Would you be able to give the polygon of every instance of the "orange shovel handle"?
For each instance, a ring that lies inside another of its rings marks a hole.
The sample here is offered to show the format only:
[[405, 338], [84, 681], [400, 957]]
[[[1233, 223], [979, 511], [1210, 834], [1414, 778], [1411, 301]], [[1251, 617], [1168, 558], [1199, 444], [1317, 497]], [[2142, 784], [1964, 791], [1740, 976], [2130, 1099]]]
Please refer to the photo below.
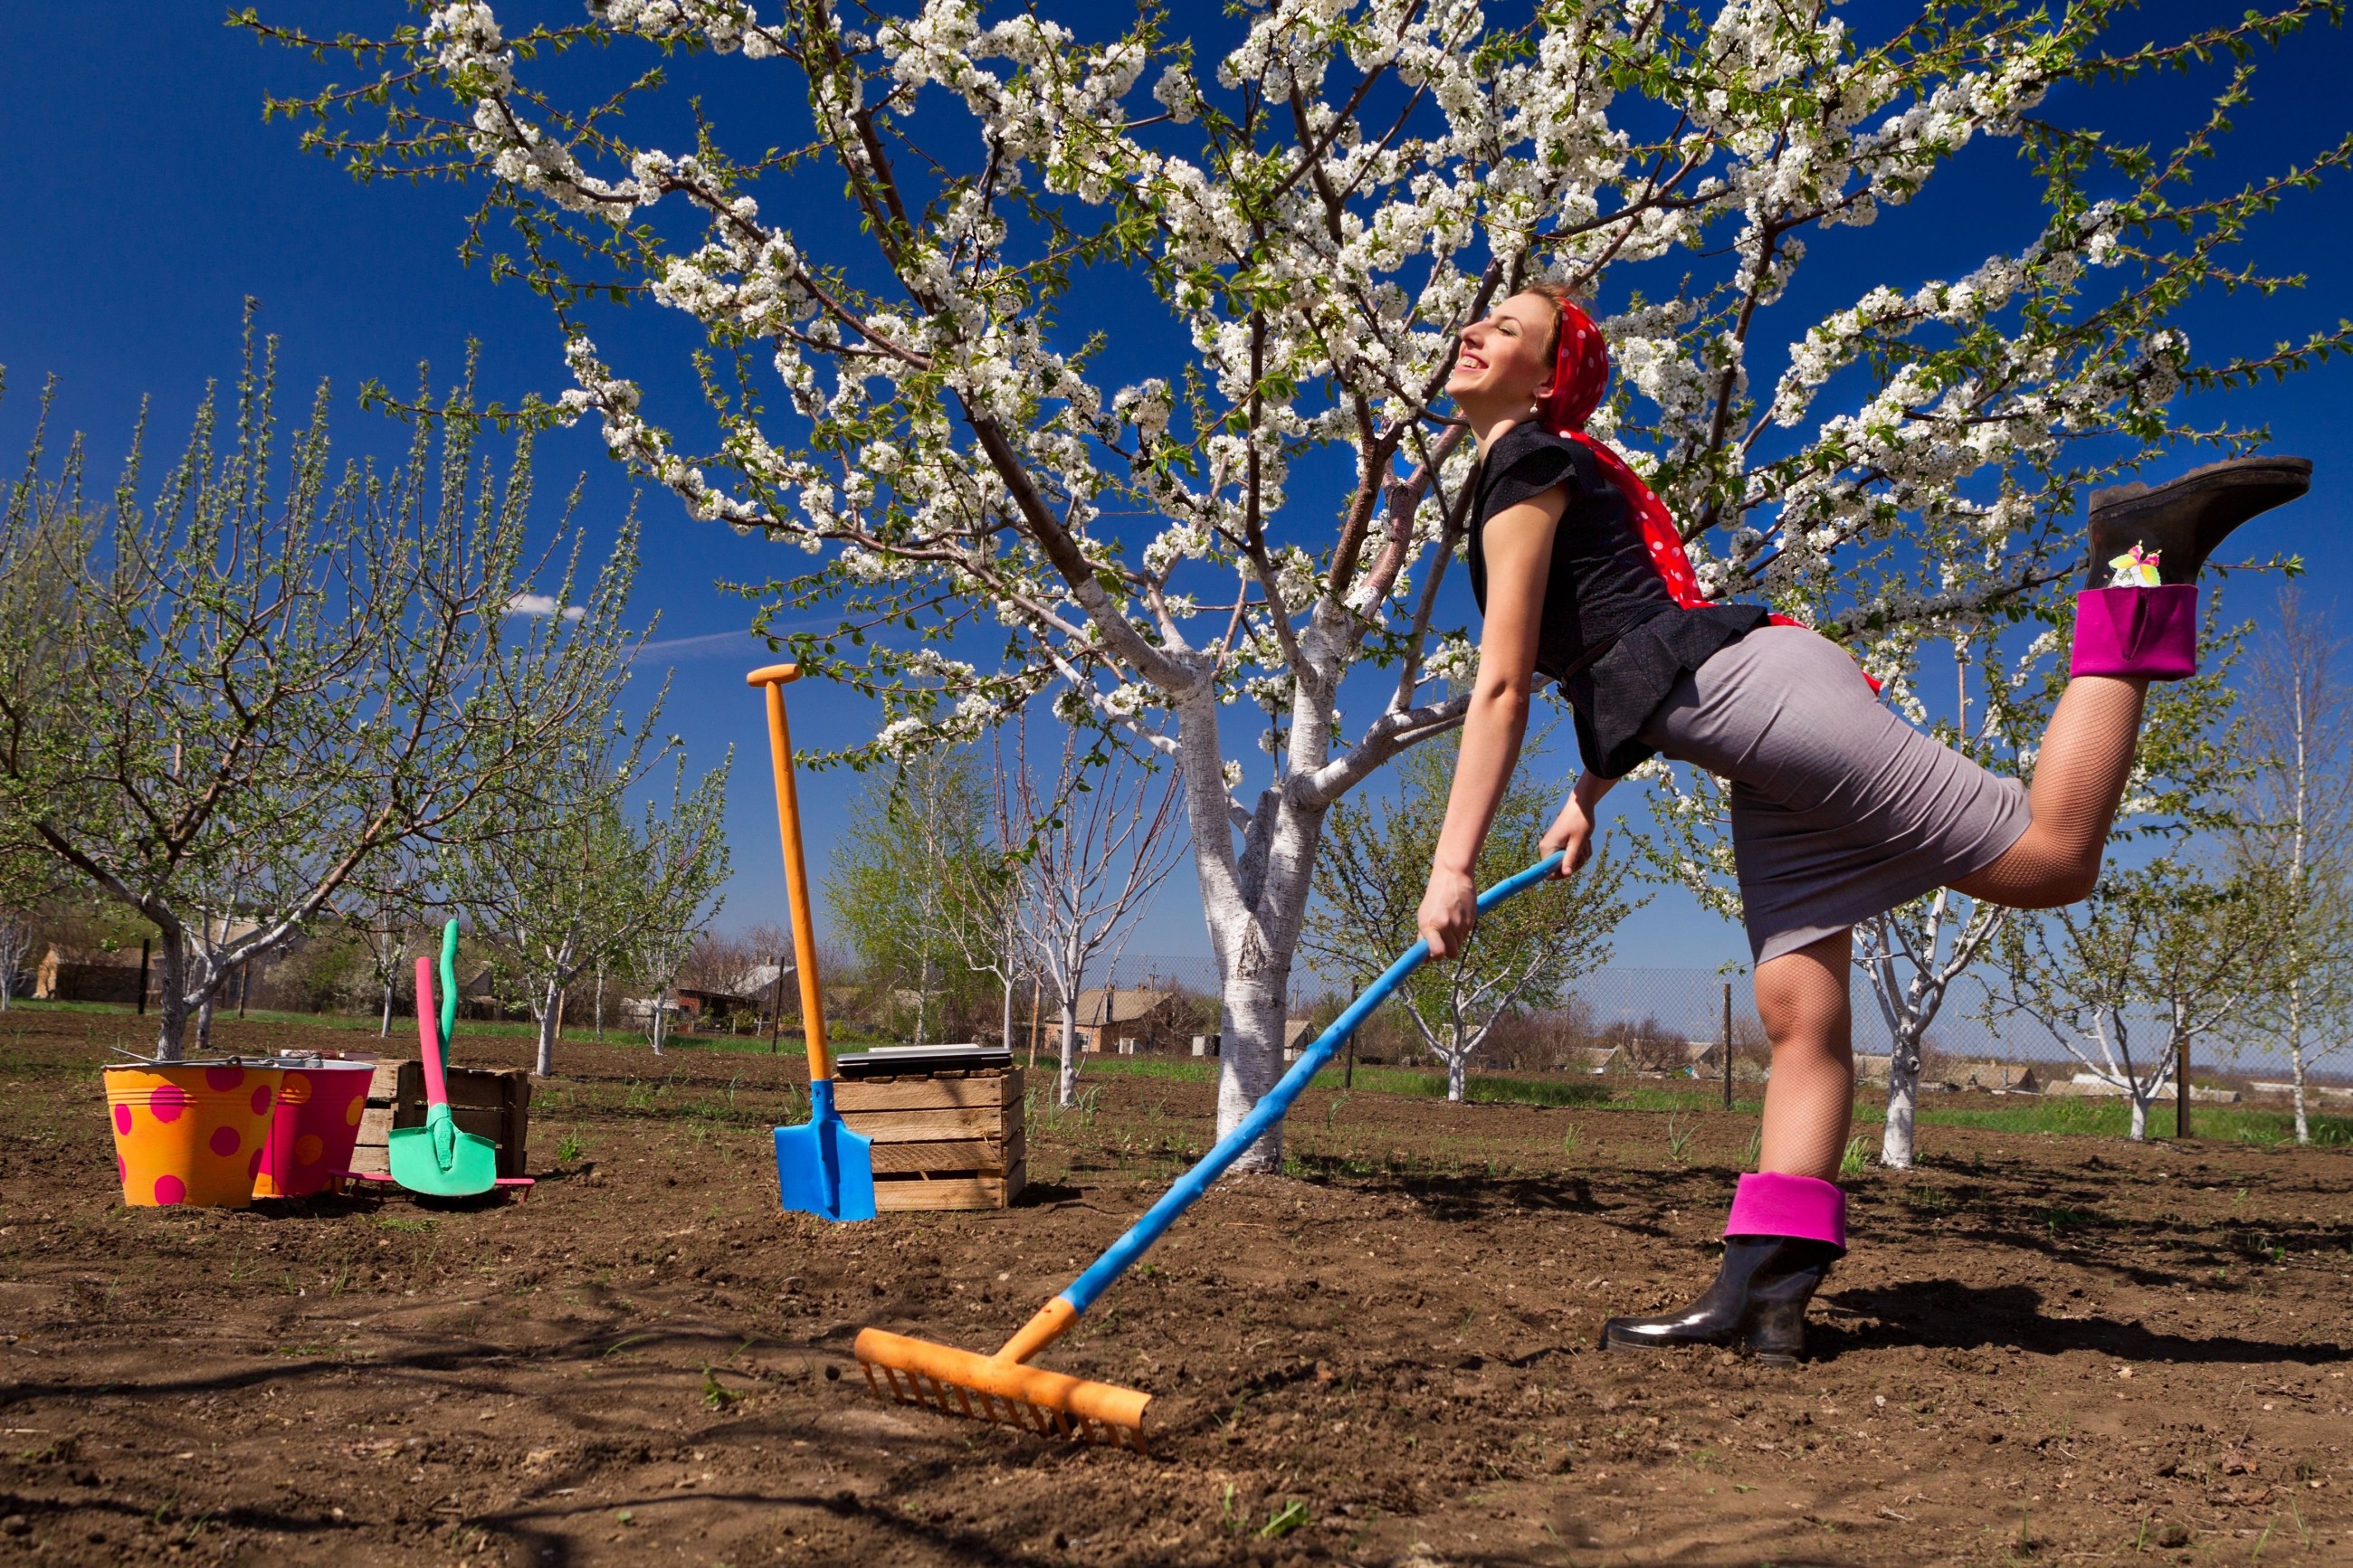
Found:
[[791, 745], [781, 686], [799, 678], [798, 666], [788, 663], [757, 668], [747, 675], [747, 684], [765, 689], [784, 866], [809, 1072], [812, 1082], [832, 1079], [834, 1068], [825, 1031], [817, 952], [798, 817]]

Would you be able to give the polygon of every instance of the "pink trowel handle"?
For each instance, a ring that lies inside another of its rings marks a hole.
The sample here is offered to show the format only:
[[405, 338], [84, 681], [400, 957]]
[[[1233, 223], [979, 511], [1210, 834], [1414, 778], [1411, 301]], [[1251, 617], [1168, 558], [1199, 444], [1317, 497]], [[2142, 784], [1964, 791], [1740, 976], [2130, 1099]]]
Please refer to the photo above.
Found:
[[442, 1058], [432, 990], [433, 961], [426, 955], [417, 959], [417, 1006], [421, 1060], [428, 1108], [446, 1104], [447, 1097]]

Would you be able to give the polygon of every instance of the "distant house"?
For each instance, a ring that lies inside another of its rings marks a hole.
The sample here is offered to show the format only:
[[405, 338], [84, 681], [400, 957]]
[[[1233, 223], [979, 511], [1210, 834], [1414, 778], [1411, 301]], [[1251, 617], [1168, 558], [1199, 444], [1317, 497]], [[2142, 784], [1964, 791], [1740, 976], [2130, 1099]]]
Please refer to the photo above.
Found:
[[1989, 1059], [1953, 1059], [1940, 1064], [1940, 1079], [1954, 1090], [2008, 1093], [2042, 1093], [2042, 1084], [2030, 1064]]
[[690, 1025], [721, 1023], [739, 1015], [758, 1016], [761, 1003], [751, 997], [719, 990], [681, 986], [674, 989], [672, 1000], [681, 1019]]
[[1120, 1052], [1122, 1041], [1134, 1041], [1134, 1052], [1166, 1053], [1189, 1049], [1189, 1038], [1200, 1026], [1190, 998], [1176, 991], [1115, 987], [1085, 989], [1079, 995], [1075, 1011], [1081, 1049], [1088, 1053]]

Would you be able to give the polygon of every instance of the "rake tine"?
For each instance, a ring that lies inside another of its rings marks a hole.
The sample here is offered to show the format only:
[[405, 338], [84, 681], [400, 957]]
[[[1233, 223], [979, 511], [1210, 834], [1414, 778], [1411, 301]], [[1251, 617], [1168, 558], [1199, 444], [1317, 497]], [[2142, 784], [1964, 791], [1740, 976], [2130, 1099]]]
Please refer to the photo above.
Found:
[[870, 1389], [870, 1393], [879, 1399], [882, 1397], [881, 1389], [877, 1383], [873, 1366], [870, 1363], [860, 1362], [860, 1366]]
[[964, 1415], [968, 1418], [974, 1418], [975, 1413], [967, 1392], [960, 1386], [955, 1386], [955, 1391], [956, 1398]]

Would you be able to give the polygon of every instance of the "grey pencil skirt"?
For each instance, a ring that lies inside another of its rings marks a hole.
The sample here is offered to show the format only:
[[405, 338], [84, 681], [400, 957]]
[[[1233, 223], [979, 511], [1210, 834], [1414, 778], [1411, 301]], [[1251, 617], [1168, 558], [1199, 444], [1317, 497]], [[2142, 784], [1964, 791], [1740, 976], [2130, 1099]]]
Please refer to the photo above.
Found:
[[1878, 700], [1851, 655], [1809, 629], [1767, 626], [1726, 647], [1682, 679], [1641, 732], [1641, 740], [1669, 758], [1704, 767], [1730, 783], [1730, 823], [1746, 931], [1757, 962], [1777, 958], [1988, 867], [2017, 841], [2031, 819], [2025, 789], [1916, 731]]

